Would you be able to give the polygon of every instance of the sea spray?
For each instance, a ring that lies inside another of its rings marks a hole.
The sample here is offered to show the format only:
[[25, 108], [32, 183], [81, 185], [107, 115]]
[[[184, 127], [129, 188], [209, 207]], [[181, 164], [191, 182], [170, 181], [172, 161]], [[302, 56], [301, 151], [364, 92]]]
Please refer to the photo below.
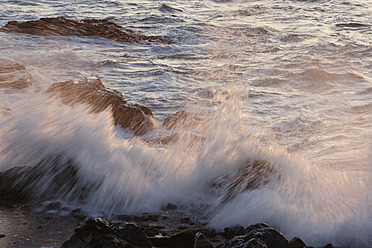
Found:
[[[180, 139], [167, 145], [154, 145], [146, 142], [151, 136], [140, 138], [133, 136], [130, 132], [114, 126], [109, 110], [98, 114], [90, 114], [85, 105], [77, 105], [72, 108], [46, 96], [41, 92], [27, 94], [19, 100], [9, 104], [9, 113], [5, 114], [0, 122], [1, 170], [22, 166], [34, 166], [42, 163], [46, 166], [65, 166], [69, 160], [76, 170], [77, 180], [75, 184], [61, 189], [71, 192], [61, 192], [53, 198], [39, 200], [62, 200], [66, 203], [81, 207], [91, 213], [102, 211], [109, 213], [139, 213], [144, 211], [157, 212], [165, 205], [171, 202], [188, 209], [209, 206], [209, 210], [204, 209], [201, 214], [210, 218], [209, 225], [219, 228], [235, 224], [247, 225], [264, 221], [278, 228], [288, 237], [299, 236], [307, 243], [314, 245], [326, 242], [343, 245], [363, 240], [367, 248], [371, 242], [370, 238], [371, 228], [370, 178], [357, 172], [338, 172], [329, 167], [319, 167], [309, 164], [305, 158], [293, 155], [274, 143], [264, 144], [251, 133], [247, 132], [247, 127], [241, 127], [239, 115], [239, 98], [233, 93], [218, 95], [214, 100], [218, 102], [214, 110], [206, 113], [201, 109], [196, 109], [196, 113], [203, 117], [204, 121], [192, 128], [178, 129]], [[251, 188], [236, 186], [232, 188], [228, 180], [239, 175], [239, 169], [249, 164], [258, 165], [255, 161], [263, 161], [271, 166], [269, 172], [256, 175], [261, 183]], [[33, 187], [26, 188], [36, 200], [50, 189], [51, 173], [43, 173], [40, 181], [32, 182]], [[205, 138], [194, 142], [187, 134], [191, 131]], [[75, 195], [81, 187], [90, 189], [83, 194]]]
[[310, 166], [306, 160], [299, 157], [274, 153], [269, 159], [278, 165], [281, 171], [280, 180], [272, 181], [260, 188], [244, 192], [215, 212], [211, 219], [210, 224], [215, 227], [226, 226], [234, 224], [240, 224], [244, 226], [254, 223], [263, 221], [269, 223], [280, 230], [289, 238], [296, 236], [302, 237], [307, 244], [320, 245], [326, 242], [331, 242], [336, 245], [349, 245], [364, 239], [363, 247], [369, 247], [371, 243], [371, 204], [369, 200], [370, 189], [368, 179], [365, 175], [358, 173], [336, 171], [328, 167], [318, 167]]

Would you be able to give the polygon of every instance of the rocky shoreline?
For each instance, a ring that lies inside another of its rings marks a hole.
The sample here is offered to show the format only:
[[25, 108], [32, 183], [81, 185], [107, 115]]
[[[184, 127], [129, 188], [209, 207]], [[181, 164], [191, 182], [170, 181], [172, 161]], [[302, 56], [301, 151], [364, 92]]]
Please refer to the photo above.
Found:
[[[289, 240], [276, 229], [264, 223], [258, 223], [245, 227], [238, 225], [228, 227], [218, 230], [208, 227], [207, 223], [180, 213], [175, 205], [169, 204], [163, 208], [161, 213], [144, 213], [137, 215], [118, 215], [95, 217], [90, 217], [78, 208], [70, 211], [59, 202], [51, 202], [45, 205], [43, 209], [37, 213], [25, 204], [14, 203], [8, 204], [1, 203], [0, 214], [9, 214], [5, 209], [13, 208], [13, 223], [7, 228], [0, 229], [0, 246], [5, 247], [31, 247], [91, 248], [106, 247], [110, 248], [125, 247], [135, 248], [140, 247], [168, 247], [191, 248], [233, 248], [237, 247], [256, 248], [310, 248], [298, 237]], [[320, 248], [332, 248], [331, 243]], [[18, 230], [11, 228], [17, 225], [18, 221]], [[61, 215], [65, 211], [70, 213]]]

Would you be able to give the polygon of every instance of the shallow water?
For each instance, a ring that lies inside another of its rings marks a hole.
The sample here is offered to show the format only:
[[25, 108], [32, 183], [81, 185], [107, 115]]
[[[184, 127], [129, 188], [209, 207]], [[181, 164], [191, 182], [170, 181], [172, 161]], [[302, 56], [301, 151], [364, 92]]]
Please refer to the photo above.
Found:
[[[86, 209], [125, 212], [158, 211], [162, 205], [172, 202], [192, 208], [206, 204], [209, 210], [199, 214], [209, 216], [211, 226], [221, 227], [232, 224], [246, 225], [260, 221], [265, 221], [281, 230], [286, 235], [304, 237], [305, 242], [314, 245], [329, 243], [344, 245], [359, 241], [354, 247], [371, 246], [372, 221], [371, 217], [372, 133], [372, 4], [366, 1], [311, 0], [220, 1], [96, 1], [93, 7], [89, 1], [10, 1], [0, 5], [0, 26], [11, 20], [23, 21], [60, 16], [81, 20], [85, 18], [103, 18], [148, 35], [163, 37], [169, 43], [145, 45], [120, 43], [98, 38], [64, 37], [41, 37], [29, 35], [0, 33], [0, 57], [12, 59], [24, 65], [38, 83], [30, 90], [0, 90], [0, 106], [12, 112], [3, 114], [0, 120], [0, 168], [4, 170], [15, 166], [34, 165], [49, 154], [63, 154], [78, 164], [82, 181], [100, 181], [104, 182], [85, 204]], [[205, 120], [202, 125], [191, 130], [177, 130], [186, 133], [191, 131], [206, 138], [202, 144], [187, 145], [187, 135], [177, 143], [166, 147], [146, 142], [154, 137], [164, 137], [170, 133], [160, 127], [140, 139], [113, 125], [108, 112], [93, 116], [87, 113], [83, 106], [72, 109], [49, 100], [40, 92], [53, 82], [99, 76], [106, 86], [120, 91], [126, 100], [144, 105], [151, 109], [157, 122], [161, 123], [165, 117], [182, 109], [195, 113]], [[224, 190], [211, 187], [217, 178], [233, 174], [245, 160], [263, 160], [272, 163], [280, 177], [269, 177], [269, 182], [258, 189], [241, 192], [227, 203], [222, 203], [225, 194]]]

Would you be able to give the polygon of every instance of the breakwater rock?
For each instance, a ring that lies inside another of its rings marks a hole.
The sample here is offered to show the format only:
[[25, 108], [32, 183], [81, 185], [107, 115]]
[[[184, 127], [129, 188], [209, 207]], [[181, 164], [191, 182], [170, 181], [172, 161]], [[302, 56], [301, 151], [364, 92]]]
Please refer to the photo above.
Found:
[[87, 19], [80, 21], [67, 19], [63, 17], [57, 17], [53, 18], [43, 18], [36, 20], [24, 22], [10, 21], [4, 26], [0, 28], [0, 32], [15, 33], [21, 33], [44, 36], [77, 36], [90, 37], [94, 36], [125, 43], [136, 43], [147, 44], [153, 42], [165, 42], [160, 38], [152, 36], [147, 36], [131, 30], [127, 29], [107, 20], [97, 19]]

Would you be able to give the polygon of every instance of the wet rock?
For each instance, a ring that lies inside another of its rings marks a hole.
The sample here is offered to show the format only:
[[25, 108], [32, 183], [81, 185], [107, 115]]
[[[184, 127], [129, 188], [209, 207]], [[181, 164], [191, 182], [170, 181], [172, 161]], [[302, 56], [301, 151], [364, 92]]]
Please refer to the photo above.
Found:
[[249, 226], [246, 230], [246, 237], [249, 239], [253, 239], [255, 238], [259, 240], [264, 242], [268, 248], [289, 248], [289, 243], [287, 239], [277, 230], [264, 223], [260, 223], [253, 225]]
[[118, 234], [114, 231], [108, 222], [100, 218], [88, 218], [82, 225], [75, 229], [75, 233], [71, 237], [70, 239], [62, 244], [62, 248], [86, 248], [101, 247], [116, 248], [133, 247], [123, 240], [119, 238]]
[[335, 25], [338, 27], [353, 28], [357, 28], [368, 27], [371, 25], [367, 24], [359, 23], [355, 23], [351, 22], [353, 23], [340, 23]]
[[132, 219], [137, 222], [157, 222], [159, 220], [160, 216], [161, 215], [155, 214], [142, 214], [144, 215], [137, 216], [133, 216]]
[[233, 226], [224, 228], [224, 235], [226, 238], [227, 239], [231, 239], [236, 236], [244, 235], [246, 232], [244, 227], [239, 225], [235, 225], [237, 226]]
[[199, 232], [195, 234], [195, 238], [194, 247], [192, 248], [213, 248], [213, 246], [207, 239], [203, 233]]
[[81, 221], [87, 219], [88, 216], [80, 209], [75, 209], [71, 211], [70, 215], [75, 218]]
[[174, 235], [170, 237], [158, 237], [150, 238], [150, 242], [154, 245], [152, 246], [161, 247], [173, 247], [188, 248], [192, 248], [194, 245], [194, 237], [197, 231], [193, 230], [191, 231], [184, 231], [180, 233]]
[[2, 182], [0, 185], [1, 201], [9, 201], [18, 202], [35, 201], [57, 199], [55, 198], [63, 199], [67, 201], [76, 201], [86, 199], [90, 192], [98, 187], [101, 183], [99, 179], [90, 182], [86, 181], [82, 182], [78, 176], [78, 167], [75, 162], [75, 161], [67, 159], [61, 155], [48, 155], [33, 167], [16, 167], [4, 172], [0, 172], [0, 181]]
[[164, 12], [168, 12], [172, 13], [177, 12], [184, 12], [180, 9], [174, 8], [168, 5], [164, 4], [162, 4], [159, 8], [160, 11]]
[[80, 21], [72, 20], [61, 17], [54, 18], [42, 18], [37, 20], [20, 23], [16, 21], [10, 21], [4, 26], [0, 28], [0, 32], [15, 33], [21, 33], [45, 36], [81, 36], [86, 37], [95, 36], [116, 41], [130, 43], [140, 43], [147, 44], [151, 42], [163, 42], [162, 39], [152, 36], [147, 36], [131, 30], [127, 29], [107, 20], [95, 19], [87, 19]]
[[118, 233], [119, 237], [127, 241], [133, 245], [137, 247], [152, 247], [152, 245], [149, 240], [145, 234], [143, 229], [133, 223], [124, 223], [113, 227], [115, 228], [113, 229]]
[[174, 210], [178, 209], [177, 205], [170, 203], [167, 204], [167, 205], [161, 208], [161, 210], [165, 211]]
[[261, 239], [255, 238], [249, 239], [248, 237], [244, 236], [239, 236], [235, 237], [220, 247], [223, 248], [268, 248], [268, 247]]
[[61, 82], [52, 84], [46, 91], [50, 96], [56, 96], [59, 100], [68, 105], [74, 105], [83, 103], [88, 105], [92, 113], [98, 113], [109, 108], [112, 112], [115, 125], [119, 125], [123, 128], [133, 131], [135, 135], [142, 135], [149, 131], [154, 127], [155, 123], [151, 110], [144, 106], [134, 104], [130, 104], [125, 101], [121, 93], [117, 91], [108, 89], [104, 86], [99, 78], [90, 80], [86, 79], [80, 80], [77, 84], [72, 81]]
[[45, 211], [56, 210], [60, 210], [62, 207], [62, 203], [60, 202], [52, 202], [48, 204], [44, 209]]
[[18, 186], [14, 183], [18, 181], [18, 178], [24, 175], [29, 171], [30, 171], [30, 168], [24, 167], [14, 167], [16, 168], [8, 169], [10, 170], [0, 172], [0, 204], [3, 205], [10, 205], [15, 202], [19, 203], [27, 201], [29, 197], [24, 191], [22, 187], [16, 187]]
[[306, 246], [306, 245], [300, 238], [296, 237], [295, 237], [290, 241], [289, 246], [290, 244], [290, 248], [305, 248]]
[[202, 120], [194, 115], [183, 110], [181, 110], [174, 114], [169, 116], [164, 120], [162, 126], [166, 129], [170, 130], [175, 129], [180, 127], [185, 128], [190, 128], [198, 126], [201, 122]]
[[248, 160], [240, 166], [241, 167], [230, 175], [224, 176], [218, 179], [214, 182], [213, 187], [218, 188], [226, 192], [222, 200], [222, 203], [226, 203], [238, 195], [247, 190], [256, 189], [272, 181], [280, 179], [280, 175], [277, 171], [273, 163], [267, 161], [253, 160], [254, 161]]
[[[225, 243], [221, 248], [233, 248], [237, 247], [256, 248], [290, 248], [289, 242], [280, 232], [266, 224], [262, 223], [249, 226], [246, 230], [245, 235], [236, 236], [232, 239]], [[240, 231], [240, 228], [236, 229]]]
[[213, 238], [216, 237], [217, 233], [217, 231], [213, 228], [202, 228], [204, 229], [200, 230], [205, 236], [209, 238]]
[[161, 232], [161, 230], [156, 228], [157, 227], [147, 227], [144, 229], [144, 233], [145, 233], [147, 237], [154, 237], [160, 234]]
[[186, 218], [181, 218], [180, 221], [180, 223], [191, 225], [192, 225], [196, 224], [192, 221], [191, 220], [189, 217], [184, 217]]
[[26, 71], [25, 67], [17, 62], [14, 61], [9, 59], [0, 58], [0, 90], [1, 88], [12, 89], [23, 89], [29, 87], [34, 84], [34, 80], [32, 76], [29, 72]]

